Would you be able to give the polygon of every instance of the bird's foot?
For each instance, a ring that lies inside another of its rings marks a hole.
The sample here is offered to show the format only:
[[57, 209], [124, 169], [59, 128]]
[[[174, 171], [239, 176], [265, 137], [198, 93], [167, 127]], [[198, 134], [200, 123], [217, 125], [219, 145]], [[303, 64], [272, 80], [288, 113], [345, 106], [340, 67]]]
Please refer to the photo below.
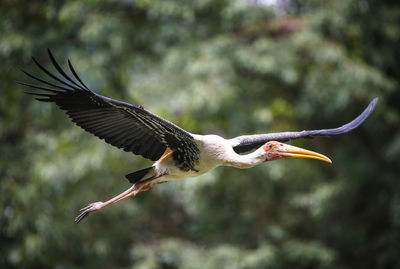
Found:
[[99, 210], [102, 208], [103, 208], [104, 203], [102, 202], [94, 202], [96, 203], [92, 203], [85, 207], [79, 210], [81, 213], [75, 218], [75, 222], [78, 224], [81, 220], [90, 214]]

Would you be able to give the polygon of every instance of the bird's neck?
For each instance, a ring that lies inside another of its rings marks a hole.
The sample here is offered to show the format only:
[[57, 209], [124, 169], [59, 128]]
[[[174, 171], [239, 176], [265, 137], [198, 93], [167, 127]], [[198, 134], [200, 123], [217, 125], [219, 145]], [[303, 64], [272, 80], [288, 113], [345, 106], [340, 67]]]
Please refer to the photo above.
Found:
[[228, 160], [226, 165], [231, 166], [238, 168], [250, 168], [257, 165], [262, 163], [265, 162], [265, 157], [263, 153], [262, 150], [264, 149], [260, 148], [255, 151], [249, 154], [244, 155], [236, 154], [234, 155]]

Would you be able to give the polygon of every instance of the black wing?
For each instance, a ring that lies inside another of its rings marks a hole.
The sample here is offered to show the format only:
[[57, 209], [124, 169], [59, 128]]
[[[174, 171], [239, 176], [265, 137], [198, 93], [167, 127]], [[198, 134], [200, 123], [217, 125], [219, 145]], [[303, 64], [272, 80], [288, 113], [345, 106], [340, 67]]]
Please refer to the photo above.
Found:
[[199, 150], [191, 134], [170, 122], [146, 110], [139, 106], [136, 106], [99, 95], [92, 91], [84, 84], [75, 71], [70, 61], [68, 60], [69, 68], [76, 80], [73, 79], [62, 70], [49, 50], [48, 53], [53, 65], [63, 78], [57, 77], [51, 73], [33, 58], [33, 60], [39, 68], [57, 83], [53, 83], [39, 78], [27, 72], [22, 71], [28, 76], [50, 87], [41, 86], [19, 82], [20, 84], [45, 91], [44, 93], [29, 92], [27, 93], [36, 96], [39, 101], [56, 103], [61, 109], [65, 110], [72, 121], [85, 130], [104, 140], [108, 143], [125, 151], [140, 155], [153, 161], [158, 160], [168, 147], [174, 151], [173, 156], [177, 166], [183, 170], [194, 170], [194, 162], [199, 159]]
[[342, 126], [337, 128], [316, 130], [302, 131], [298, 132], [282, 132], [265, 134], [247, 135], [237, 137], [229, 140], [235, 152], [239, 153], [243, 153], [257, 148], [261, 146], [265, 143], [269, 141], [282, 141], [282, 142], [295, 139], [304, 138], [311, 138], [317, 136], [324, 136], [339, 135], [350, 131], [356, 128], [364, 121], [365, 121], [374, 109], [377, 103], [378, 98], [374, 98], [370, 103], [366, 109], [356, 118], [352, 121]]

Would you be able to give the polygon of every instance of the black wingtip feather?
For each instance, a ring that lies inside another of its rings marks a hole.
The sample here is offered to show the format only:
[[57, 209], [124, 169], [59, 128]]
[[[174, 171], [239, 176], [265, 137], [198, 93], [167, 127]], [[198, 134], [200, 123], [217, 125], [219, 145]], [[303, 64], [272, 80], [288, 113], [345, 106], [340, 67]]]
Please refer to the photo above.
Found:
[[[41, 65], [33, 56], [32, 59], [37, 66], [50, 77], [55, 80], [61, 83], [66, 86], [70, 87], [72, 89], [77, 91], [81, 90], [80, 88], [73, 85], [69, 83], [68, 82], [61, 79], [53, 74], [49, 71], [42, 65]], [[58, 72], [62, 73], [63, 72], [61, 68], [59, 67], [57, 63], [56, 62], [55, 66]], [[52, 61], [53, 65], [54, 65], [53, 59]], [[59, 70], [61, 69], [61, 71]], [[54, 60], [54, 57], [53, 58]], [[58, 69], [57, 67], [58, 66]]]
[[70, 70], [74, 76], [86, 90], [90, 91], [88, 87], [85, 85], [76, 72], [70, 60], [69, 59], [67, 60], [68, 64]]
[[53, 102], [53, 101], [47, 98], [48, 99], [42, 98], [35, 98], [35, 100], [43, 102]]
[[371, 101], [372, 109], [374, 109], [376, 105], [379, 100], [379, 97], [376, 97]]
[[67, 75], [58, 63], [53, 55], [50, 50], [51, 49], [48, 49], [48, 53], [51, 61], [53, 65], [62, 76], [67, 80], [77, 87], [78, 87], [79, 90], [85, 90], [82, 88], [83, 87], [79, 85], [72, 79]]
[[65, 87], [62, 87], [53, 83], [44, 80], [31, 74], [30, 73], [25, 71], [21, 69], [22, 72], [26, 75], [44, 84], [60, 89], [66, 92], [68, 91], [72, 91], [73, 90]]
[[58, 95], [55, 94], [41, 93], [25, 92], [26, 93], [32, 95], [47, 97], [54, 97]]
[[44, 87], [37, 85], [27, 83], [16, 81], [16, 83], [29, 87], [37, 89], [44, 90], [49, 92], [58, 93], [64, 93], [64, 92], [56, 90], [50, 88]]
[[374, 110], [376, 106], [379, 99], [378, 97], [377, 97], [372, 100], [364, 111], [355, 119], [349, 123], [342, 126], [336, 129], [343, 128], [346, 132], [349, 131], [350, 131], [356, 128], [364, 122]]
[[28, 92], [24, 91], [25, 94], [36, 96], [49, 96], [47, 94], [39, 93], [32, 92]]

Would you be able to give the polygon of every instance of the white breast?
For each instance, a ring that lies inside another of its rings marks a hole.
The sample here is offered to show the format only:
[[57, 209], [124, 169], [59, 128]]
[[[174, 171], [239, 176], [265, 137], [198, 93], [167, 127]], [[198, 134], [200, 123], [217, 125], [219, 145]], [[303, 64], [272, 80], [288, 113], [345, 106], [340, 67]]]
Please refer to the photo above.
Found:
[[172, 156], [167, 157], [161, 161], [157, 161], [154, 165], [156, 167], [156, 171], [160, 174], [168, 174], [162, 178], [164, 180], [175, 180], [182, 179], [188, 177], [195, 177], [205, 173], [217, 167], [225, 164], [225, 160], [227, 160], [229, 154], [235, 154], [231, 146], [228, 141], [219, 136], [215, 135], [198, 135], [192, 134], [200, 150], [200, 156], [199, 160], [195, 164], [195, 168], [198, 172], [192, 170], [185, 172], [176, 167]]

